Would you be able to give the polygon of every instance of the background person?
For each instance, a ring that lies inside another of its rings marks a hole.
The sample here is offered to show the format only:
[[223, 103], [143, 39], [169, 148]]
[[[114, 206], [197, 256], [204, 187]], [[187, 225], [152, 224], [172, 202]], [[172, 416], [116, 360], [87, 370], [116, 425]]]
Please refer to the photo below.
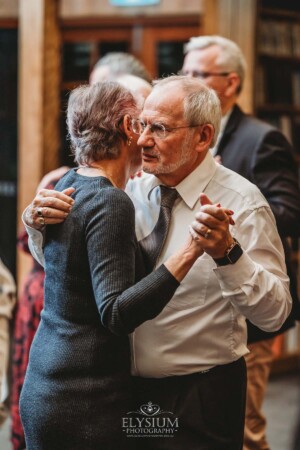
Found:
[[280, 131], [269, 125], [244, 113], [236, 103], [242, 89], [245, 76], [246, 64], [241, 49], [231, 40], [218, 36], [201, 36], [192, 38], [185, 47], [186, 54], [181, 74], [198, 78], [204, 83], [216, 91], [221, 102], [222, 112], [221, 132], [217, 143], [212, 151], [223, 165], [235, 171], [257, 185], [268, 201], [274, 214], [285, 252], [287, 269], [290, 280], [290, 288], [293, 301], [292, 313], [280, 329], [274, 333], [267, 333], [248, 321], [248, 346], [251, 352], [246, 357], [248, 376], [246, 420], [244, 450], [268, 450], [269, 446], [266, 440], [266, 421], [261, 409], [264, 399], [273, 356], [272, 347], [275, 336], [294, 326], [296, 321], [300, 319], [300, 308], [297, 293], [297, 279], [292, 267], [288, 237], [300, 237], [300, 193], [297, 174], [296, 164], [293, 158], [291, 146]]
[[8, 416], [8, 409], [7, 405], [8, 395], [8, 372], [10, 349], [10, 322], [12, 319], [16, 296], [16, 287], [14, 278], [0, 258], [0, 428]]
[[124, 75], [119, 75], [114, 78], [113, 77], [113, 81], [117, 81], [128, 89], [135, 94], [141, 96], [143, 100], [145, 100], [152, 90], [152, 86], [150, 83], [139, 77], [131, 74], [122, 74]]
[[144, 65], [134, 55], [124, 52], [111, 52], [103, 56], [99, 60], [95, 65], [90, 75], [90, 85], [100, 81], [110, 80], [122, 75], [128, 74], [133, 75], [144, 80], [151, 84], [152, 78]]
[[[20, 400], [21, 419], [24, 426], [27, 450], [67, 449], [112, 450], [131, 448], [134, 442], [122, 435], [121, 416], [132, 408], [129, 343], [126, 335], [145, 320], [151, 319], [162, 310], [196, 260], [203, 252], [201, 247], [187, 235], [186, 243], [148, 277], [144, 277], [143, 265], [134, 230], [134, 206], [123, 190], [129, 177], [141, 166], [141, 152], [137, 145], [137, 137], [133, 132], [133, 121], [140, 111], [132, 94], [118, 83], [106, 82], [78, 88], [71, 93], [68, 105], [68, 127], [76, 161], [81, 166], [68, 172], [55, 187], [62, 191], [72, 184], [76, 203], [66, 221], [49, 229], [45, 243], [45, 299], [39, 327], [31, 347], [29, 362]], [[37, 210], [40, 222], [44, 222], [42, 211]]]
[[[127, 191], [134, 203], [136, 211], [136, 233], [141, 246], [156, 226], [160, 209], [160, 185], [175, 187], [180, 196], [176, 201], [172, 210], [170, 230], [156, 265], [162, 264], [178, 247], [179, 242], [196, 214], [193, 234], [205, 252], [197, 261], [169, 303], [157, 317], [142, 324], [131, 334], [132, 368], [139, 403], [156, 402], [164, 411], [172, 411], [181, 423], [174, 439], [157, 438], [143, 440], [143, 448], [159, 449], [240, 450], [243, 442], [246, 372], [243, 356], [247, 354], [245, 316], [259, 327], [269, 331], [279, 328], [290, 311], [291, 304], [282, 246], [269, 205], [256, 187], [243, 178], [215, 162], [209, 151], [215, 144], [219, 127], [220, 111], [219, 101], [215, 93], [198, 80], [185, 77], [169, 77], [157, 83], [145, 102], [140, 121], [136, 121], [133, 130], [141, 135], [137, 143], [142, 146], [143, 168], [147, 173], [127, 184]], [[39, 227], [36, 214], [37, 208], [42, 207], [46, 223], [62, 222], [69, 209], [69, 202], [61, 193], [41, 191], [26, 211], [25, 218], [29, 217], [28, 224]], [[41, 235], [38, 231], [28, 228], [36, 252], [42, 261]], [[217, 204], [235, 211], [235, 224], [230, 226], [229, 218]]]

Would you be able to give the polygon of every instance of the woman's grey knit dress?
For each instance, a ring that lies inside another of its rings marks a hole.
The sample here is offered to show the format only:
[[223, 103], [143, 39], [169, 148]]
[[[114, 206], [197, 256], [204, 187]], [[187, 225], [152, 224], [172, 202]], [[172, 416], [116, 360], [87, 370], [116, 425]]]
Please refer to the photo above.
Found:
[[143, 266], [134, 230], [134, 207], [128, 196], [122, 191], [113, 187], [109, 180], [103, 177], [83, 177], [72, 168], [62, 179], [55, 188], [60, 191], [71, 186], [77, 189], [74, 194], [75, 203], [72, 212], [62, 224], [47, 227], [45, 245], [45, 301], [40, 324], [30, 352], [30, 359], [20, 402], [21, 416], [25, 431], [27, 450], [123, 450], [130, 447], [135, 440], [122, 437], [121, 420], [128, 411], [137, 406], [132, 404], [129, 343], [127, 335], [143, 322], [156, 316], [169, 301], [179, 284], [163, 265], [143, 280]]

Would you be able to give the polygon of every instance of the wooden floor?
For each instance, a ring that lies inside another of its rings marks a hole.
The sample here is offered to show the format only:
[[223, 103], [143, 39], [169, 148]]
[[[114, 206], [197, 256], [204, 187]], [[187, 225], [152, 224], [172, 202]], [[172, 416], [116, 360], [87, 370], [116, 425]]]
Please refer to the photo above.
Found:
[[298, 373], [289, 375], [273, 377], [269, 383], [267, 395], [264, 407], [264, 411], [267, 418], [268, 425], [267, 434], [269, 443], [271, 450], [297, 450], [293, 446], [294, 437], [296, 432], [296, 428], [300, 426], [300, 373]]
[[[300, 426], [300, 372], [295, 374], [276, 376], [271, 379], [268, 388], [267, 397], [264, 406], [264, 410], [267, 417], [268, 425], [268, 437], [271, 450], [297, 450], [292, 447], [293, 438], [295, 434], [296, 425]], [[9, 419], [0, 430], [0, 450], [12, 450], [9, 440]]]

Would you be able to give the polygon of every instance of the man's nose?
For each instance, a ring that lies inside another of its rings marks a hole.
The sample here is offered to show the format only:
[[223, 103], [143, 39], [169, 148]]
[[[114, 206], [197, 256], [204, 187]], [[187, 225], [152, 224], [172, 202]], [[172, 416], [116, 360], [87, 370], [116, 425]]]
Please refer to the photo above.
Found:
[[149, 146], [152, 144], [153, 146], [153, 136], [149, 127], [147, 125], [141, 134], [137, 142], [138, 145], [143, 147], [145, 146]]

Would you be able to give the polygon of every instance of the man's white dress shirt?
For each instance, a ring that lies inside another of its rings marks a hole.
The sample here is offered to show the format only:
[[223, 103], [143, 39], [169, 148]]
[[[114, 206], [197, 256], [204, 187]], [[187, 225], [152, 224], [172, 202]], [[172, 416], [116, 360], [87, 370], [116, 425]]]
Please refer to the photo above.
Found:
[[[240, 243], [244, 251], [242, 257], [233, 265], [217, 267], [213, 259], [205, 253], [200, 257], [180, 285], [175, 294], [163, 311], [155, 319], [145, 322], [131, 334], [132, 373], [139, 376], [156, 378], [205, 371], [217, 365], [229, 363], [248, 353], [245, 317], [264, 330], [273, 331], [280, 328], [291, 309], [291, 299], [289, 291], [289, 280], [286, 274], [283, 249], [277, 230], [274, 217], [267, 202], [257, 187], [239, 175], [215, 162], [209, 151], [204, 161], [176, 187], [180, 195], [173, 208], [169, 232], [157, 265], [162, 263], [186, 241], [188, 234], [188, 227], [200, 207], [199, 194], [203, 191], [212, 201], [234, 211], [235, 226], [231, 226], [231, 233]], [[136, 208], [136, 232], [139, 240], [148, 235], [153, 229], [158, 218], [160, 206], [160, 190], [156, 187], [161, 183], [155, 176], [144, 174], [141, 178], [137, 178], [128, 183], [126, 191], [131, 198]], [[42, 234], [28, 227], [33, 252], [41, 263], [43, 259], [41, 247]]]

